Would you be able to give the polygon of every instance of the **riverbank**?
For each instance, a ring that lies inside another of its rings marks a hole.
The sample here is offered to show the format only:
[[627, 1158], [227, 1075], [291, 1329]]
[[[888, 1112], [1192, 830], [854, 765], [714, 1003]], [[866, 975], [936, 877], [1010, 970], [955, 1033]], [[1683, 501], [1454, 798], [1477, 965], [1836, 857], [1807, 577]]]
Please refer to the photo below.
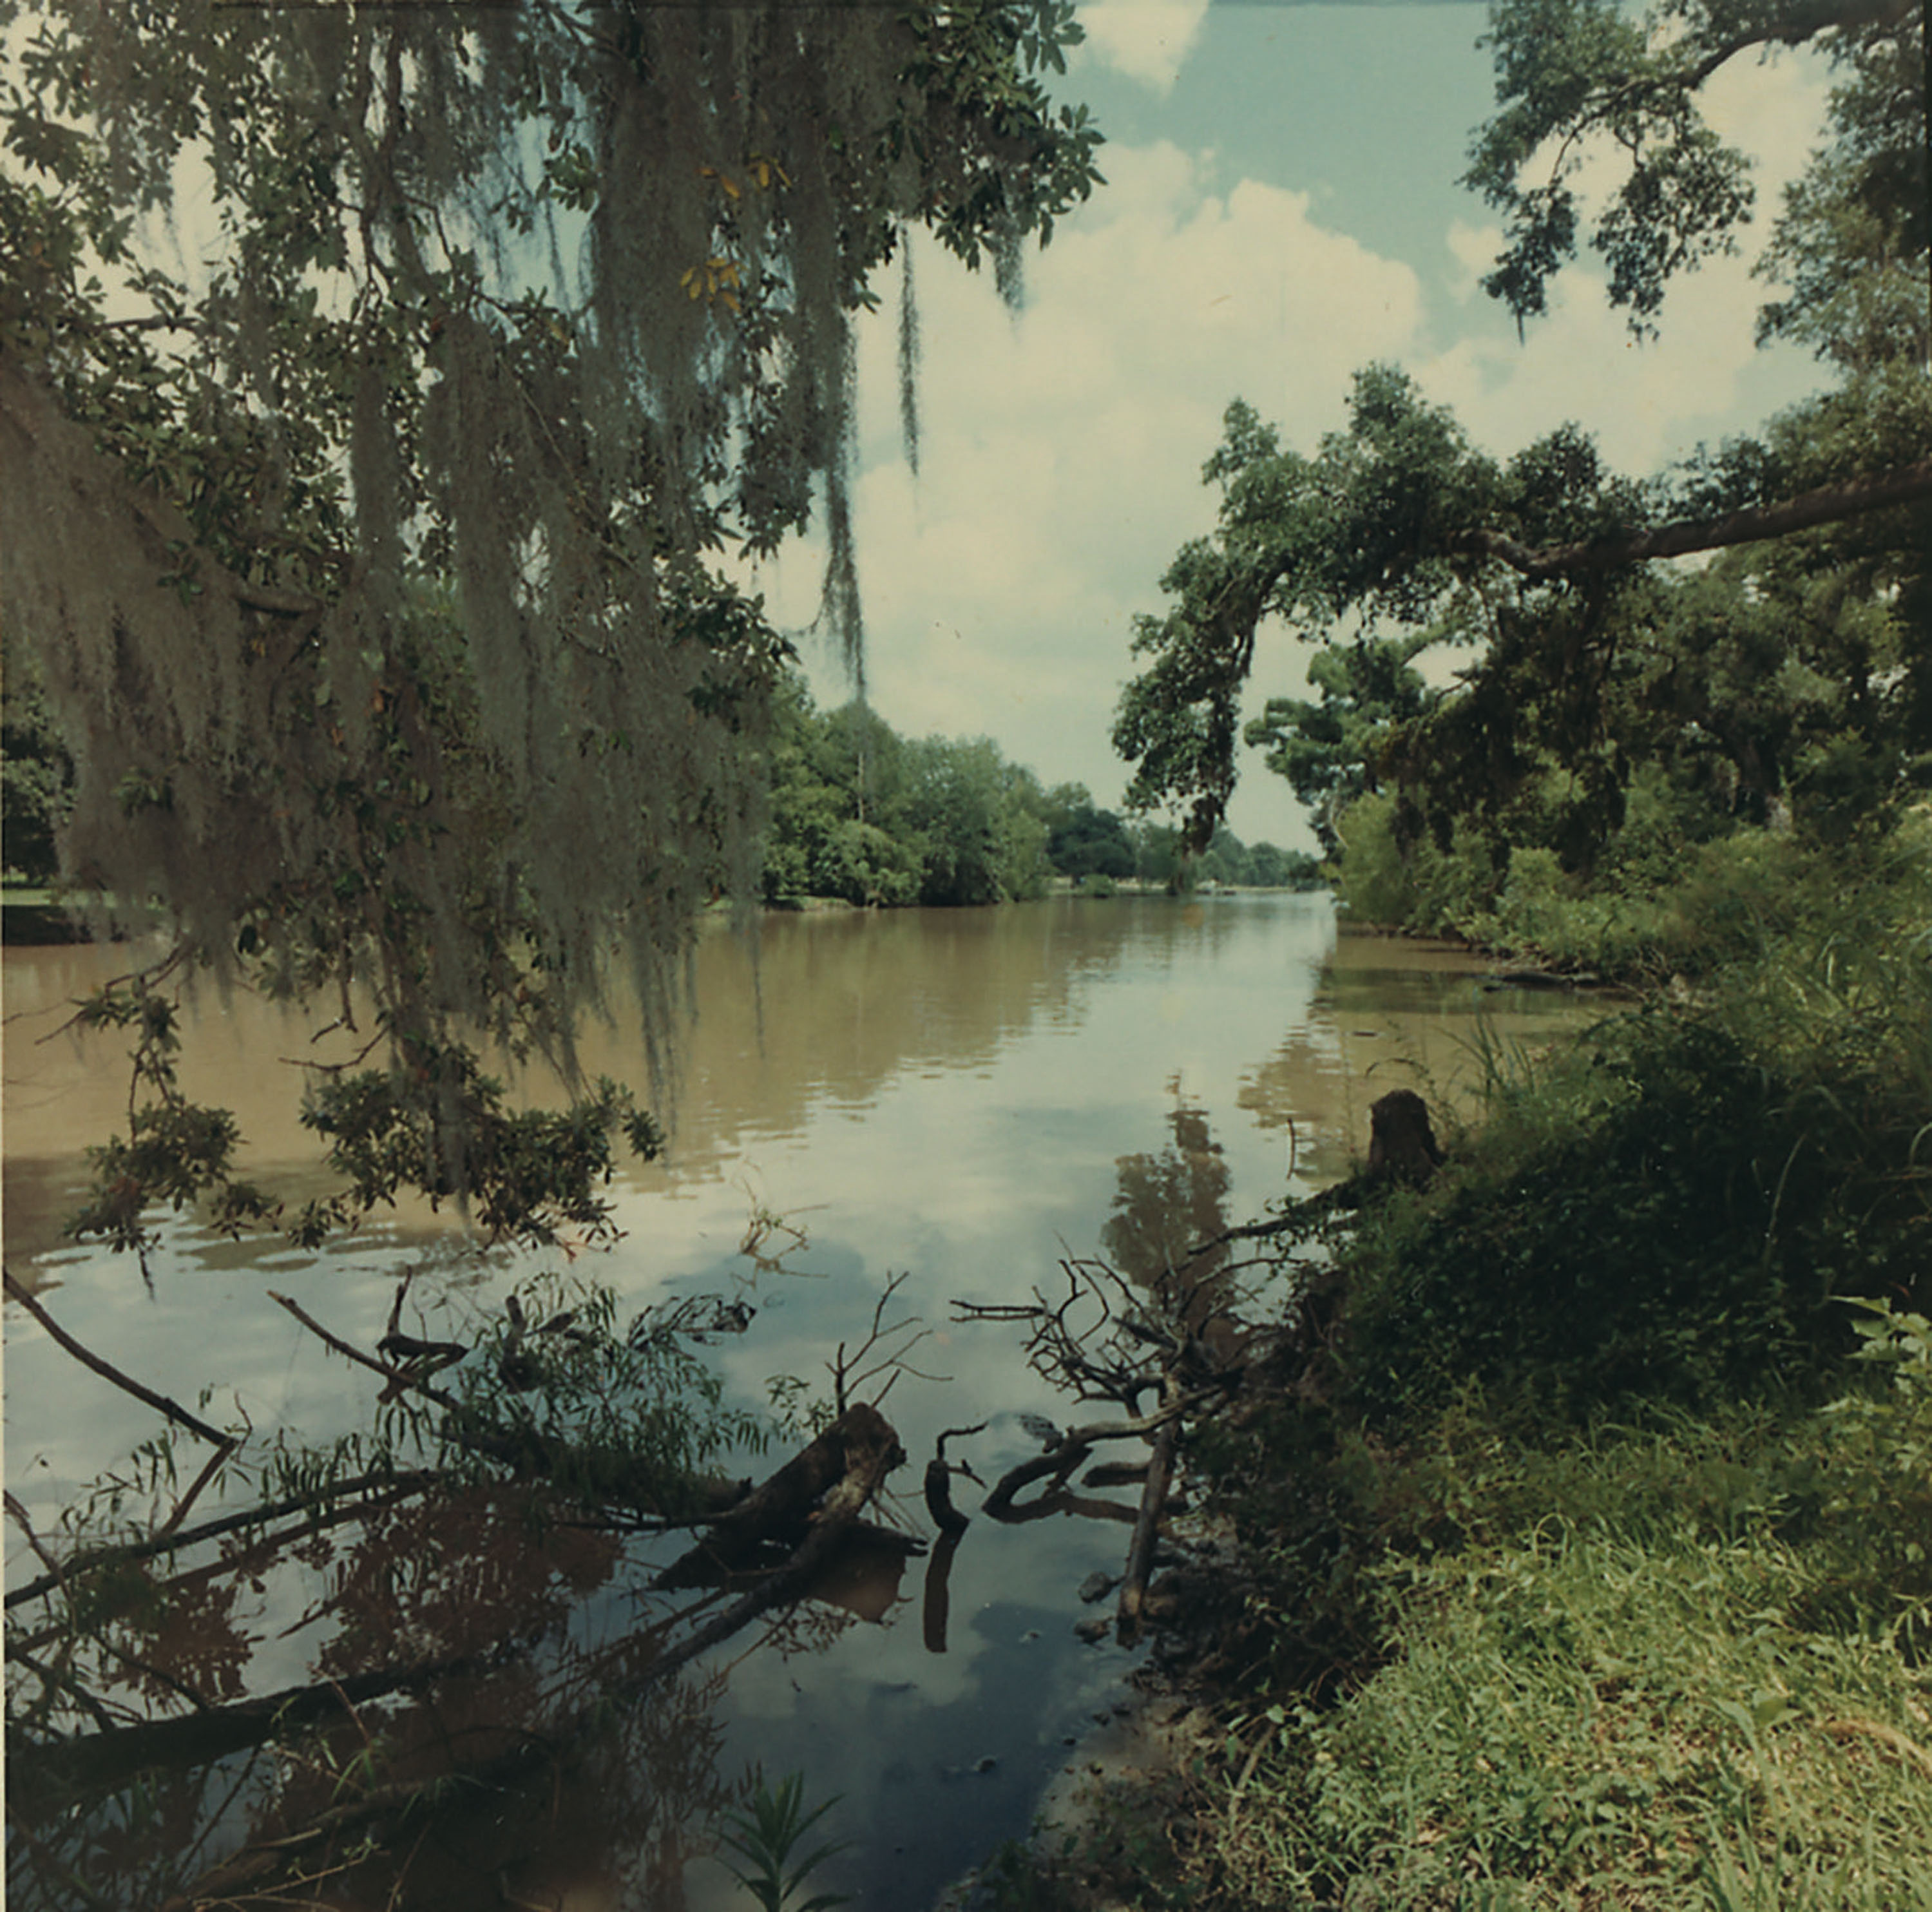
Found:
[[[1888, 1908], [1932, 1903], [1932, 1297], [1924, 1274], [1932, 1191], [1919, 1144], [1932, 1100], [1932, 993], [1922, 949], [1929, 902], [1922, 858], [1842, 873], [1834, 911], [1786, 909], [1757, 949], [1690, 992], [1663, 992], [1534, 1067], [1499, 1059], [1488, 1115], [1425, 1190], [1399, 1190], [1282, 1237], [1282, 1265], [1332, 1257], [1341, 1295], [1312, 1361], [1255, 1386], [1192, 1455], [1208, 1522], [1234, 1550], [1168, 1586], [1177, 1611], [1153, 1673], [1159, 1733], [1035, 1844], [989, 1866], [983, 1902], [998, 1907], [1423, 1907]], [[1184, 1701], [1184, 1745], [1161, 1747]]]
[[[672, 1147], [656, 1162], [621, 1161], [609, 1189], [623, 1235], [607, 1250], [475, 1259], [451, 1214], [390, 1215], [376, 1238], [312, 1257], [164, 1215], [149, 1296], [134, 1261], [62, 1236], [92, 1145], [126, 1128], [125, 1037], [42, 1040], [135, 952], [92, 949], [8, 951], [7, 1216], [10, 1266], [40, 1273], [42, 1304], [80, 1341], [170, 1398], [256, 1429], [244, 1453], [326, 1451], [379, 1423], [382, 1378], [335, 1355], [269, 1297], [270, 1289], [366, 1353], [392, 1329], [428, 1342], [496, 1344], [514, 1293], [532, 1322], [608, 1290], [618, 1321], [711, 1296], [756, 1310], [700, 1355], [745, 1410], [766, 1403], [766, 1376], [793, 1373], [826, 1388], [826, 1363], [868, 1341], [890, 1276], [914, 1271], [897, 1304], [938, 1330], [920, 1350], [884, 1405], [914, 1465], [899, 1477], [910, 1507], [941, 1432], [986, 1421], [947, 1450], [989, 1483], [1041, 1452], [1040, 1422], [1070, 1418], [1011, 1324], [956, 1322], [953, 1299], [1015, 1304], [1064, 1280], [1059, 1257], [1105, 1253], [1111, 1226], [1152, 1231], [1175, 1199], [1185, 1228], [1211, 1232], [1324, 1178], [1398, 1055], [1426, 1056], [1446, 1081], [1486, 1031], [1540, 1046], [1575, 1025], [1573, 1004], [1483, 994], [1478, 963], [1414, 944], [1335, 936], [1325, 899], [1252, 896], [1192, 905], [1156, 899], [762, 917], [754, 941], [718, 929], [698, 940]], [[548, 1775], [487, 1819], [440, 1820], [428, 1845], [483, 1871], [473, 1889], [411, 1888], [418, 1906], [493, 1903], [492, 1841], [530, 1842], [526, 1859], [615, 1880], [644, 1877], [639, 1848], [688, 1853], [692, 1912], [738, 1906], [729, 1874], [702, 1853], [748, 1769], [804, 1775], [811, 1802], [839, 1796], [824, 1836], [850, 1844], [812, 1883], [884, 1912], [928, 1905], [947, 1881], [1026, 1826], [1072, 1734], [1115, 1700], [1127, 1655], [1081, 1641], [1090, 1577], [1120, 1574], [1130, 1528], [1116, 1517], [994, 1521], [958, 1481], [973, 1527], [949, 1559], [906, 1565], [893, 1625], [822, 1607], [676, 1709], [617, 1721], [613, 1748], [654, 1747], [649, 1766], [573, 1759], [558, 1782], [581, 1809], [552, 1820]], [[579, 1677], [651, 1646], [645, 1627], [689, 1596], [652, 1587], [660, 1562], [598, 1548], [567, 1586], [507, 1523], [427, 1503], [326, 1533], [334, 1553], [223, 1580], [214, 1636], [238, 1704], [314, 1682], [310, 1667], [368, 1676], [400, 1655], [458, 1654], [476, 1637], [514, 1643], [459, 1698], [467, 1717], [538, 1736], [575, 1717]], [[231, 1109], [248, 1144], [243, 1172], [295, 1205], [328, 1190], [291, 1058], [351, 1059], [370, 1032], [328, 1028], [338, 1009], [185, 992], [178, 1082], [190, 1102]], [[8, 1352], [12, 1490], [37, 1534], [83, 1541], [96, 1480], [121, 1476], [155, 1430], [153, 1411], [88, 1374], [17, 1314]], [[124, 1904], [156, 1904], [236, 1842], [195, 1859], [164, 1817], [110, 1851], [112, 1799], [50, 1823], [97, 1892]], [[613, 1023], [585, 1029], [578, 1057], [586, 1075], [642, 1082], [650, 1058], [620, 1001]], [[170, 1589], [130, 1650], [190, 1684], [206, 1634], [174, 1632]], [[8, 1904], [64, 1905], [62, 1882], [23, 1845]], [[214, 1810], [232, 1778], [218, 1767], [166, 1772], [170, 1796]], [[387, 1707], [386, 1734], [430, 1731], [449, 1700], [430, 1690]], [[194, 1553], [157, 1583], [193, 1592], [221, 1562]], [[274, 1800], [247, 1795], [229, 1826], [266, 1833]], [[84, 1736], [98, 1723], [62, 1697], [47, 1730]], [[777, 1456], [748, 1457], [726, 1471], [763, 1478]], [[170, 1690], [142, 1702], [158, 1718], [187, 1704]]]

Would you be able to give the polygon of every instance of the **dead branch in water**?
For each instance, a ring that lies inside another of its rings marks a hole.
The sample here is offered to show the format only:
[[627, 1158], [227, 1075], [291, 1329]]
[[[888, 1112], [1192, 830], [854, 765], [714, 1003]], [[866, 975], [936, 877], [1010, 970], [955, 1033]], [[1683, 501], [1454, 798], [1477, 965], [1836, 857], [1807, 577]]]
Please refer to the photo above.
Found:
[[983, 1421], [971, 1427], [944, 1430], [936, 1439], [934, 1457], [928, 1464], [923, 1481], [923, 1494], [929, 1514], [944, 1535], [956, 1538], [970, 1525], [968, 1517], [958, 1511], [951, 1499], [951, 1475], [956, 1472], [978, 1483], [978, 1478], [967, 1462], [948, 1463], [944, 1451], [949, 1439], [963, 1438], [982, 1431], [989, 1423]]
[[1128, 1552], [1118, 1612], [1117, 1633], [1122, 1644], [1131, 1643], [1138, 1637], [1148, 1577], [1168, 1489], [1181, 1422], [1181, 1412], [1178, 1399], [1170, 1403], [1175, 1411], [1156, 1435], [1147, 1470], [1140, 1505]]
[[20, 1304], [62, 1349], [83, 1365], [128, 1394], [160, 1412], [171, 1421], [220, 1448], [232, 1448], [235, 1437], [211, 1427], [170, 1398], [145, 1386], [88, 1349], [53, 1320], [37, 1299], [8, 1271], [0, 1271], [6, 1296]]
[[604, 1727], [611, 1709], [635, 1706], [698, 1658], [722, 1643], [764, 1613], [804, 1595], [833, 1558], [888, 1475], [906, 1457], [894, 1430], [874, 1406], [861, 1402], [849, 1409], [806, 1450], [746, 1499], [772, 1517], [781, 1511], [803, 1517], [805, 1534], [783, 1565], [634, 1676], [600, 1690], [592, 1705], [560, 1731], [533, 1738], [493, 1760], [454, 1772], [376, 1786], [357, 1798], [338, 1802], [287, 1832], [250, 1841], [166, 1904], [161, 1912], [184, 1912], [247, 1889], [259, 1892], [288, 1868], [307, 1863], [326, 1843], [350, 1833], [368, 1835], [451, 1793], [508, 1787], [569, 1752]]
[[[922, 1326], [920, 1316], [910, 1316], [888, 1326], [884, 1324], [885, 1311], [902, 1286], [911, 1277], [910, 1270], [890, 1276], [875, 1304], [868, 1335], [848, 1358], [844, 1341], [838, 1343], [834, 1361], [826, 1365], [833, 1380], [835, 1410], [841, 1416], [848, 1411], [850, 1393], [884, 1373], [889, 1377], [871, 1404], [881, 1403], [902, 1372], [911, 1372], [918, 1379], [940, 1381], [947, 1377], [929, 1375], [911, 1367], [904, 1357], [934, 1331]], [[861, 1367], [878, 1352], [878, 1358], [868, 1367]], [[910, 1336], [895, 1346], [891, 1344], [900, 1336]]]
[[1052, 1478], [1052, 1493], [1057, 1492], [1090, 1455], [1094, 1446], [1103, 1441], [1155, 1435], [1219, 1394], [1218, 1388], [1178, 1395], [1152, 1414], [1126, 1421], [1095, 1424], [1065, 1431], [1047, 1451], [1012, 1468], [1000, 1480], [982, 1505], [982, 1511], [997, 1520], [1024, 1517], [1024, 1511], [1013, 1508], [1016, 1494], [1036, 1480]]
[[1158, 1371], [1149, 1372], [1140, 1340], [1146, 1329], [1143, 1306], [1124, 1277], [1103, 1260], [1066, 1259], [1060, 1262], [1068, 1290], [1064, 1297], [1051, 1300], [1036, 1287], [1031, 1302], [1010, 1304], [978, 1304], [955, 1299], [956, 1322], [1010, 1322], [1028, 1325], [1026, 1352], [1029, 1364], [1043, 1379], [1083, 1400], [1111, 1400], [1137, 1414], [1140, 1395], [1158, 1386]]

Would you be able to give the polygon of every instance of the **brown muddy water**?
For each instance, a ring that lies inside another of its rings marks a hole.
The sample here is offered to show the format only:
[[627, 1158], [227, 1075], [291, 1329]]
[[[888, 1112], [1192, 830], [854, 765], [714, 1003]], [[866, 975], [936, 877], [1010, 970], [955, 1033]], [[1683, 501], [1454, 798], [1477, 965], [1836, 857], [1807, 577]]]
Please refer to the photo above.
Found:
[[[823, 1394], [834, 1350], [865, 1338], [885, 1281], [902, 1274], [894, 1309], [929, 1329], [884, 1404], [913, 1461], [895, 1477], [902, 1524], [929, 1536], [917, 1481], [941, 1430], [988, 1423], [948, 1449], [988, 1483], [1040, 1448], [1024, 1417], [1086, 1418], [1029, 1370], [1016, 1330], [952, 1320], [952, 1301], [1020, 1302], [1102, 1244], [1185, 1242], [1335, 1178], [1366, 1142], [1367, 1105], [1389, 1087], [1418, 1085], [1448, 1121], [1474, 1106], [1486, 1054], [1552, 1041], [1600, 1012], [1559, 995], [1484, 988], [1485, 965], [1454, 950], [1337, 933], [1325, 897], [1054, 899], [993, 911], [767, 917], [748, 943], [724, 931], [700, 942], [668, 1159], [626, 1169], [614, 1189], [623, 1238], [606, 1251], [481, 1256], [449, 1218], [421, 1212], [320, 1255], [169, 1222], [146, 1288], [133, 1258], [62, 1242], [58, 1226], [84, 1178], [83, 1149], [126, 1121], [126, 1074], [112, 1043], [54, 1034], [74, 997], [129, 966], [126, 950], [10, 949], [5, 953], [4, 1220], [7, 1265], [62, 1324], [116, 1366], [214, 1420], [300, 1449], [373, 1425], [380, 1380], [338, 1358], [268, 1296], [278, 1291], [358, 1347], [374, 1348], [406, 1270], [412, 1332], [460, 1340], [537, 1274], [614, 1289], [620, 1315], [680, 1295], [723, 1295], [754, 1313], [705, 1351], [734, 1406], [762, 1409], [771, 1376], [797, 1376]], [[103, 1733], [90, 1808], [14, 1811], [8, 1901], [20, 1907], [158, 1904], [284, 1814], [309, 1818], [363, 1787], [466, 1766], [496, 1775], [412, 1823], [407, 1851], [314, 1881], [307, 1903], [380, 1907], [409, 1862], [398, 1906], [715, 1911], [752, 1902], [712, 1853], [719, 1815], [742, 1802], [748, 1771], [803, 1775], [809, 1802], [839, 1796], [814, 1835], [849, 1842], [812, 1879], [872, 1912], [918, 1912], [1004, 1838], [1020, 1836], [1080, 1733], [1120, 1700], [1132, 1654], [1076, 1638], [1082, 1580], [1120, 1568], [1128, 1529], [1118, 1518], [976, 1519], [956, 1549], [880, 1553], [776, 1622], [769, 1615], [646, 1699], [636, 1698], [671, 1622], [722, 1597], [658, 1583], [677, 1541], [532, 1529], [502, 1504], [412, 1501], [256, 1555], [205, 1547], [141, 1569], [128, 1618], [78, 1649], [55, 1634], [32, 1600], [14, 1606], [10, 1703], [30, 1707], [51, 1676], [76, 1728]], [[56, 1559], [77, 1531], [154, 1525], [192, 1478], [206, 1451], [178, 1443], [173, 1484], [154, 1484], [154, 1412], [81, 1368], [10, 1302], [4, 1369], [8, 1589], [44, 1572], [21, 1520]], [[251, 998], [195, 1004], [183, 1087], [238, 1114], [256, 1178], [298, 1196], [324, 1185], [296, 1112], [302, 1058], [332, 1058], [332, 1037]], [[314, 1757], [274, 1753], [246, 1702], [336, 1682], [357, 1703]], [[642, 1044], [608, 1029], [588, 1043], [589, 1070], [643, 1085]], [[366, 1697], [352, 1682], [398, 1664], [443, 1671]], [[130, 1737], [130, 1721], [193, 1717], [177, 1742]], [[792, 1442], [731, 1466], [762, 1477]], [[191, 1523], [242, 1503], [204, 1496]], [[562, 1754], [518, 1763], [540, 1741]]]

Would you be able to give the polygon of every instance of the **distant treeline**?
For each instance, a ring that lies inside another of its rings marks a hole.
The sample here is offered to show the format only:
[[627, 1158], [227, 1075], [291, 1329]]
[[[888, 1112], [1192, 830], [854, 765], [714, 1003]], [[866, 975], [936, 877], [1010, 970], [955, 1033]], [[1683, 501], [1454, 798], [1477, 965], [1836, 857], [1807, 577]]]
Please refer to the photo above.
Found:
[[783, 907], [815, 896], [871, 905], [971, 905], [1040, 896], [1059, 875], [1096, 894], [1129, 879], [1176, 888], [1207, 883], [1309, 888], [1321, 882], [1316, 859], [1263, 842], [1249, 845], [1223, 828], [1204, 854], [1184, 864], [1176, 830], [1096, 808], [1087, 788], [1073, 782], [1044, 787], [1031, 770], [1008, 762], [991, 739], [902, 738], [874, 711], [858, 702], [820, 713], [802, 686], [792, 682], [782, 689], [772, 746], [772, 808], [762, 879], [766, 902]]
[[[1096, 808], [1087, 788], [1073, 782], [1044, 787], [1032, 770], [1008, 762], [991, 740], [902, 739], [877, 714], [858, 703], [821, 714], [801, 682], [789, 677], [778, 687], [770, 749], [771, 808], [762, 878], [764, 900], [784, 907], [815, 895], [866, 905], [975, 905], [1040, 896], [1060, 876], [1097, 895], [1125, 881], [1184, 889], [1208, 883], [1270, 887], [1314, 887], [1324, 881], [1315, 857], [1263, 842], [1248, 845], [1223, 827], [1204, 854], [1184, 863], [1175, 829]], [[3, 682], [4, 862], [9, 881], [46, 884], [58, 873], [55, 834], [70, 803], [71, 768], [32, 674], [9, 671]]]

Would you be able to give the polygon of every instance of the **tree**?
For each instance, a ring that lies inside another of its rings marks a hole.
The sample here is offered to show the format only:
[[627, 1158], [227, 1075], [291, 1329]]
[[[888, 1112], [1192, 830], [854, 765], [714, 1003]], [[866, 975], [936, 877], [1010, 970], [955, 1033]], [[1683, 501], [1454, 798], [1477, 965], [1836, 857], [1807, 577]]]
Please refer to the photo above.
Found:
[[1048, 830], [1046, 854], [1055, 872], [1076, 880], [1096, 875], [1114, 879], [1132, 877], [1135, 872], [1135, 849], [1120, 818], [1114, 812], [1096, 809], [1084, 785], [1056, 785], [1046, 794], [1044, 816]]
[[[1751, 590], [1861, 602], [1892, 674], [1858, 721], [1887, 706], [1899, 725], [1870, 763], [1910, 761], [1928, 746], [1932, 600], [1926, 575], [1932, 438], [1931, 326], [1922, 292], [1928, 265], [1922, 12], [1895, 5], [1734, 8], [1695, 0], [1637, 23], [1603, 0], [1504, 0], [1494, 14], [1499, 113], [1478, 136], [1472, 178], [1510, 218], [1506, 251], [1488, 285], [1524, 321], [1540, 312], [1548, 279], [1578, 248], [1574, 179], [1583, 143], [1601, 134], [1624, 147], [1629, 177], [1594, 237], [1612, 262], [1611, 296], [1648, 326], [1671, 276], [1730, 240], [1748, 203], [1742, 159], [1721, 149], [1696, 113], [1697, 90], [1718, 68], [1750, 47], [1824, 38], [1847, 78], [1833, 96], [1831, 141], [1789, 197], [1765, 263], [1792, 276], [1792, 296], [1765, 309], [1762, 334], [1804, 338], [1844, 375], [1836, 389], [1773, 422], [1762, 436], [1702, 452], [1677, 471], [1641, 485], [1607, 473], [1586, 437], [1568, 427], [1498, 467], [1394, 368], [1358, 374], [1347, 426], [1304, 458], [1238, 401], [1204, 476], [1224, 491], [1215, 534], [1183, 548], [1161, 584], [1177, 602], [1164, 617], [1137, 620], [1133, 649], [1150, 661], [1121, 698], [1115, 745], [1136, 767], [1130, 802], [1186, 806], [1190, 845], [1209, 841], [1233, 785], [1238, 706], [1260, 619], [1274, 614], [1315, 640], [1378, 638], [1388, 623], [1415, 641], [1468, 647], [1478, 659], [1433, 717], [1390, 736], [1406, 778], [1456, 786], [1448, 809], [1508, 807], [1556, 766], [1575, 781], [1561, 835], [1576, 858], [1615, 823], [1627, 768], [1608, 740], [1606, 701], [1659, 601], [1644, 575], [1654, 560], [1704, 552], [1754, 552], [1720, 574]], [[1301, 746], [1320, 744], [1312, 716], [1290, 716]]]
[[1306, 852], [1288, 850], [1264, 839], [1250, 846], [1247, 880], [1258, 887], [1307, 890], [1321, 887], [1324, 881], [1320, 860]]
[[[758, 752], [784, 647], [713, 563], [720, 548], [768, 550], [821, 506], [830, 548], [825, 614], [860, 656], [846, 480], [852, 425], [848, 322], [915, 224], [1016, 290], [1020, 245], [1090, 190], [1096, 134], [1079, 109], [1052, 107], [1041, 82], [1078, 32], [1063, 0], [898, 9], [687, 8], [540, 0], [518, 8], [44, 8], [26, 20], [11, 0], [0, 11], [20, 57], [0, 113], [0, 411], [7, 566], [0, 619], [34, 653], [76, 771], [63, 868], [98, 896], [160, 909], [193, 963], [341, 990], [366, 983], [433, 1134], [460, 1111], [454, 1029], [476, 1025], [570, 1063], [570, 1031], [622, 947], [651, 1027], [662, 1030], [693, 911], [720, 888], [749, 896], [762, 804]], [[194, 221], [184, 269], [162, 224]]]
[[52, 726], [44, 693], [26, 659], [9, 645], [0, 672], [0, 788], [4, 795], [0, 833], [6, 872], [37, 884], [46, 884], [58, 873], [56, 834], [68, 809], [72, 767]]
[[1574, 705], [1585, 701], [1591, 663], [1576, 638], [1602, 593], [1565, 578], [1499, 589], [1493, 564], [1468, 542], [1467, 525], [1496, 521], [1574, 537], [1629, 509], [1633, 489], [1608, 476], [1582, 435], [1566, 428], [1501, 468], [1474, 449], [1448, 410], [1427, 404], [1405, 374], [1378, 366], [1358, 375], [1346, 431], [1329, 435], [1312, 459], [1286, 449], [1240, 401], [1228, 408], [1224, 443], [1203, 470], [1223, 491], [1220, 522], [1212, 538], [1184, 546], [1162, 583], [1178, 602], [1163, 619], [1138, 619], [1133, 647], [1153, 661], [1123, 693], [1114, 731], [1116, 749], [1138, 764], [1128, 794], [1131, 807], [1187, 804], [1187, 848], [1197, 852], [1210, 840], [1234, 785], [1239, 704], [1260, 620], [1274, 615], [1318, 639], [1348, 617], [1370, 635], [1384, 619], [1443, 642], [1490, 646], [1498, 659], [1532, 647], [1554, 673], [1568, 665]]
[[[1923, 10], [1912, 0], [1673, 0], [1636, 19], [1612, 0], [1497, 0], [1488, 41], [1496, 50], [1498, 112], [1474, 136], [1466, 183], [1481, 192], [1507, 220], [1504, 251], [1484, 284], [1522, 321], [1544, 312], [1550, 278], [1577, 254], [1582, 209], [1574, 184], [1592, 145], [1615, 146], [1624, 175], [1588, 239], [1611, 269], [1608, 295], [1640, 330], [1652, 325], [1672, 277], [1714, 254], [1735, 251], [1734, 229], [1750, 217], [1754, 196], [1745, 155], [1721, 143], [1698, 110], [1700, 92], [1719, 70], [1750, 54], [1818, 42], [1850, 79], [1833, 101], [1839, 145], [1796, 190], [1787, 220], [1828, 204], [1873, 218], [1896, 238], [1896, 257], [1924, 259], [1929, 214], [1924, 125]], [[1814, 309], [1837, 296], [1823, 281], [1799, 290], [1794, 310]]]
[[908, 779], [902, 825], [922, 846], [924, 864], [918, 899], [924, 904], [943, 906], [982, 905], [1040, 894], [1046, 885], [1047, 827], [1037, 813], [1041, 794], [1030, 773], [1006, 764], [991, 740], [952, 740], [934, 737], [906, 746]]
[[1266, 766], [1287, 779], [1298, 798], [1307, 806], [1324, 856], [1338, 854], [1336, 818], [1357, 797], [1379, 788], [1382, 757], [1396, 726], [1420, 716], [1435, 698], [1410, 660], [1432, 641], [1432, 634], [1425, 631], [1397, 639], [1368, 638], [1316, 652], [1308, 664], [1309, 682], [1321, 692], [1320, 702], [1270, 698], [1261, 718], [1247, 725], [1245, 742], [1267, 747]]

